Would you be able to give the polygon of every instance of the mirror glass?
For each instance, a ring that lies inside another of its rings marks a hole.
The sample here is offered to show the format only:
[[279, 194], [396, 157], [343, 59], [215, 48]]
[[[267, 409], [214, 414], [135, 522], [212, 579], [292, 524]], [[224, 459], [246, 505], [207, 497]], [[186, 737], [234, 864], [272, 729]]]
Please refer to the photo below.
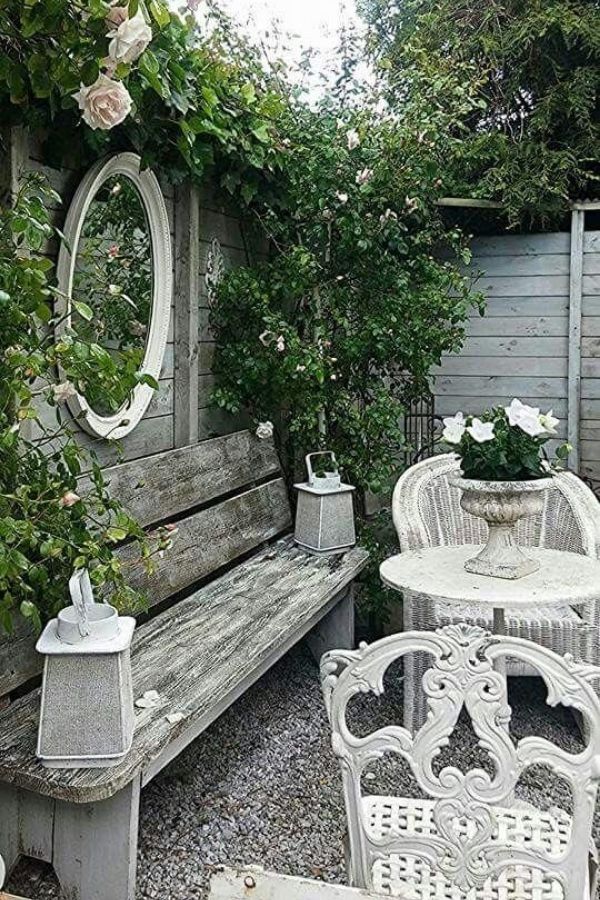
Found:
[[[123, 374], [135, 375], [142, 367], [151, 320], [153, 295], [153, 266], [151, 233], [142, 197], [133, 181], [123, 174], [108, 177], [96, 192], [87, 211], [77, 246], [72, 285], [72, 297], [90, 307], [93, 314], [89, 321], [72, 308], [71, 326], [76, 333], [96, 346], [100, 359], [104, 351], [116, 361]], [[113, 414], [129, 401], [128, 379], [124, 379], [122, 390], [109, 398], [93, 385], [88, 386], [85, 399], [93, 411], [103, 416]]]

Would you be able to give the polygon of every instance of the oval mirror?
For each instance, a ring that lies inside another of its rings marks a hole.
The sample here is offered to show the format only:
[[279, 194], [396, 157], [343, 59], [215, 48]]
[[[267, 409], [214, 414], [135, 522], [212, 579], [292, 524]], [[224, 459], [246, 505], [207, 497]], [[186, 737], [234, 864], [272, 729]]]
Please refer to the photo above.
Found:
[[123, 438], [135, 428], [145, 413], [154, 393], [152, 385], [159, 378], [166, 349], [170, 319], [172, 284], [171, 242], [167, 210], [158, 181], [150, 170], [140, 170], [140, 157], [131, 153], [123, 153], [97, 163], [86, 175], [77, 189], [65, 222], [65, 241], [61, 246], [57, 269], [58, 285], [63, 299], [59, 330], [77, 335], [94, 348], [100, 361], [109, 355], [123, 374], [123, 387], [109, 394], [99, 385], [90, 384], [68, 401], [70, 410], [84, 429], [97, 436], [113, 439]]

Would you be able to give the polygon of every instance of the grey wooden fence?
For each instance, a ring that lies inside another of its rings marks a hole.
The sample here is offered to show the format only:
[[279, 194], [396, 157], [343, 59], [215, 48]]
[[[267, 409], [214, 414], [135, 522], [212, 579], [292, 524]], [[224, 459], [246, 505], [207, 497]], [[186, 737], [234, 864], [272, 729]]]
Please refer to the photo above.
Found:
[[507, 235], [477, 238], [473, 244], [473, 259], [469, 270], [475, 280], [475, 286], [487, 296], [487, 307], [484, 317], [474, 312], [468, 323], [466, 340], [460, 353], [446, 356], [435, 372], [434, 388], [436, 413], [446, 416], [460, 410], [478, 413], [488, 406], [518, 398], [545, 409], [552, 409], [561, 418], [560, 439], [569, 439], [574, 448], [570, 463], [572, 468], [593, 479], [600, 479], [600, 231], [585, 231], [585, 213], [581, 208], [573, 211], [573, 232], [529, 235]]

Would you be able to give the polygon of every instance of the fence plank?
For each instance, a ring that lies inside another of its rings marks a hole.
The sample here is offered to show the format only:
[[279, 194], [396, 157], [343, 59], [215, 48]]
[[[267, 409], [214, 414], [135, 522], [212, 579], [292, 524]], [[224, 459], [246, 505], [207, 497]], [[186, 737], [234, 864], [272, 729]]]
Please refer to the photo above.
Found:
[[486, 276], [507, 276], [511, 278], [529, 276], [569, 275], [569, 253], [557, 254], [503, 255], [488, 256], [482, 255], [474, 256], [468, 271], [483, 271]]
[[434, 367], [432, 375], [437, 376], [463, 375], [468, 376], [477, 375], [481, 377], [490, 376], [501, 376], [512, 377], [519, 376], [530, 377], [534, 376], [543, 377], [567, 377], [567, 358], [543, 358], [531, 359], [527, 357], [483, 357], [477, 358], [459, 355], [445, 357], [441, 366]]
[[199, 271], [199, 231], [200, 211], [198, 190], [187, 181], [176, 193], [175, 278], [175, 315], [174, 320], [175, 340], [174, 391], [174, 444], [179, 447], [188, 445], [198, 440], [198, 361]]
[[513, 397], [525, 396], [542, 399], [547, 398], [566, 397], [567, 377], [560, 378], [495, 376], [484, 374], [476, 376], [438, 376], [435, 380], [435, 395], [448, 395], [472, 397], [505, 397], [509, 403]]
[[485, 316], [470, 319], [467, 326], [467, 333], [469, 337], [567, 337], [568, 331], [567, 303], [564, 302], [565, 315], [549, 317], [533, 313], [528, 316], [518, 316], [508, 310], [504, 316]]
[[[474, 336], [468, 335], [459, 354], [463, 357], [477, 357], [483, 360], [490, 357], [566, 358], [568, 353], [568, 340], [566, 335], [562, 337], [518, 336]], [[453, 358], [449, 355], [443, 359]]]
[[516, 255], [520, 256], [535, 255], [568, 254], [570, 247], [569, 234], [565, 233], [522, 235], [504, 235], [493, 237], [482, 237], [474, 239], [471, 245], [473, 256], [497, 256]]

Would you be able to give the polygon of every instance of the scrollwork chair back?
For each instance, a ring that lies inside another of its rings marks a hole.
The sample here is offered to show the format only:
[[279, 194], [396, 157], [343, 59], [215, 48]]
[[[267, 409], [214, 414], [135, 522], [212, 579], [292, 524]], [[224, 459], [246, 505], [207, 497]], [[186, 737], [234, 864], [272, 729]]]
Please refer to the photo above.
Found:
[[[322, 687], [332, 731], [332, 746], [341, 763], [350, 843], [350, 872], [353, 885], [393, 896], [438, 900], [582, 900], [591, 896], [589, 848], [600, 772], [600, 702], [592, 684], [600, 675], [600, 668], [584, 665], [520, 638], [492, 636], [474, 625], [450, 625], [436, 632], [409, 632], [389, 637], [355, 651], [332, 651], [321, 662]], [[511, 711], [507, 703], [506, 682], [496, 663], [506, 656], [527, 660], [537, 668], [547, 687], [549, 706], [570, 705], [589, 719], [589, 741], [581, 754], [570, 753], [541, 736], [529, 736], [515, 743], [509, 733]], [[347, 707], [352, 698], [361, 693], [384, 694], [384, 675], [392, 663], [415, 650], [431, 654], [434, 662], [422, 678], [429, 708], [425, 724], [414, 734], [399, 725], [389, 725], [364, 736], [354, 736], [347, 723]], [[534, 764], [545, 764], [570, 785], [573, 803], [572, 815], [560, 810], [545, 811], [513, 801], [516, 783], [525, 770]], [[362, 794], [361, 777], [371, 762], [393, 753], [404, 759], [427, 800]], [[433, 765], [452, 733], [465, 706], [481, 748], [489, 754], [490, 772], [478, 767], [465, 772], [453, 766]]]

